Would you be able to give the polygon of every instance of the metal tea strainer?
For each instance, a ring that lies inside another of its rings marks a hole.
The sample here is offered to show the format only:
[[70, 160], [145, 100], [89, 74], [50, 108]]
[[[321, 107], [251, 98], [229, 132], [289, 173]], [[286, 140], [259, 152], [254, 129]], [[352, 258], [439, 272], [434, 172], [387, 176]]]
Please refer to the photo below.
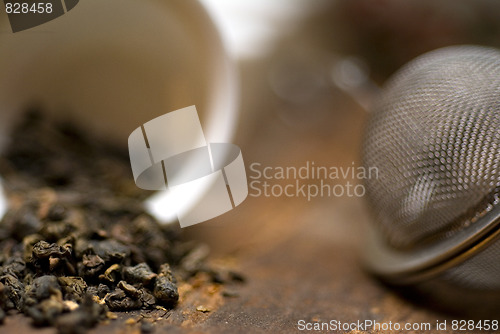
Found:
[[403, 284], [439, 280], [443, 286], [489, 294], [500, 292], [500, 51], [491, 48], [472, 46], [453, 46], [430, 52], [409, 63], [388, 82], [368, 122], [363, 145], [363, 167], [378, 167], [378, 176], [366, 181], [368, 203], [374, 217], [366, 254], [366, 261], [371, 271], [392, 283]]

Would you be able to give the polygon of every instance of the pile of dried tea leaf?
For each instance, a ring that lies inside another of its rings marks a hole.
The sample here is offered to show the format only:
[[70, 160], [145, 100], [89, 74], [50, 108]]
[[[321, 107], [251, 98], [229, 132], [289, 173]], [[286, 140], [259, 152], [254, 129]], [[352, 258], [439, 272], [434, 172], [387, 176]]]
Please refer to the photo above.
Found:
[[[127, 154], [96, 140], [88, 138], [76, 128], [66, 124], [53, 124], [36, 112], [30, 112], [13, 133], [9, 145], [0, 158], [0, 172], [9, 201], [9, 209], [0, 224], [0, 321], [16, 310], [32, 318], [34, 325], [55, 326], [63, 333], [81, 331], [114, 314], [109, 311], [124, 311], [159, 307], [171, 308], [175, 306], [179, 297], [175, 277], [185, 279], [200, 271], [210, 272], [196, 254], [205, 250], [195, 243], [181, 241], [178, 227], [160, 225], [154, 218], [145, 213], [141, 203], [150, 193], [138, 189], [133, 182]], [[216, 273], [212, 273], [215, 280], [220, 280]]]

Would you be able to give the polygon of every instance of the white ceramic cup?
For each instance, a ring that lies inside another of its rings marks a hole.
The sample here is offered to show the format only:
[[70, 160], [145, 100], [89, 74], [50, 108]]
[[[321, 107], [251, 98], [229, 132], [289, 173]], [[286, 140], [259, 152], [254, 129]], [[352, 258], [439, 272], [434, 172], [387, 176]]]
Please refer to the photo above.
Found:
[[0, 13], [0, 137], [4, 143], [13, 119], [22, 113], [26, 106], [37, 103], [54, 116], [77, 121], [79, 125], [121, 145], [126, 145], [128, 135], [139, 125], [165, 113], [191, 105], [196, 105], [208, 140], [224, 142], [230, 139], [235, 121], [236, 91], [235, 72], [227, 58], [218, 33], [208, 14], [196, 0], [86, 0], [79, 2], [75, 8], [52, 21], [24, 31], [12, 33], [5, 11]]
[[[196, 0], [85, 0], [79, 2], [75, 8], [52, 21], [24, 31], [12, 33], [6, 12], [0, 12], [0, 150], [7, 143], [12, 126], [28, 106], [39, 105], [52, 117], [73, 121], [86, 130], [107, 141], [126, 147], [129, 134], [140, 125], [160, 115], [191, 105], [196, 105], [207, 142], [230, 142], [236, 122], [237, 87], [236, 72], [228, 59], [219, 35], [209, 15]], [[2, 202], [0, 198], [0, 216], [2, 212]]]

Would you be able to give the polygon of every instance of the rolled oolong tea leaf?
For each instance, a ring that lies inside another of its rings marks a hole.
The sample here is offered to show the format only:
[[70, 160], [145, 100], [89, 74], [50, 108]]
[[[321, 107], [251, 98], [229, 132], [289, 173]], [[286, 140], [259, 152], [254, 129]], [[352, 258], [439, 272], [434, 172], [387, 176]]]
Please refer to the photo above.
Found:
[[31, 262], [35, 268], [37, 268], [39, 272], [45, 273], [58, 271], [67, 272], [72, 275], [76, 274], [76, 270], [72, 264], [73, 260], [71, 253], [72, 249], [70, 245], [60, 246], [54, 243], [50, 244], [48, 242], [41, 240], [33, 246]]
[[142, 288], [138, 290], [139, 294], [139, 298], [143, 305], [143, 308], [147, 309], [152, 308], [154, 307], [156, 303], [156, 299], [155, 298], [147, 289], [143, 288]]
[[39, 218], [34, 212], [36, 203], [30, 202], [26, 203], [16, 210], [16, 209], [7, 212], [4, 218], [0, 227], [0, 234], [6, 234], [11, 236], [17, 240], [22, 240], [26, 236], [30, 234], [35, 233], [42, 227], [42, 223]]
[[132, 285], [127, 283], [124, 281], [120, 281], [118, 284], [118, 288], [123, 290], [127, 295], [133, 298], [138, 299], [140, 296], [140, 294], [137, 288], [136, 288]]
[[137, 265], [132, 267], [125, 267], [123, 273], [125, 281], [135, 284], [141, 284], [144, 286], [150, 285], [157, 276], [150, 268], [146, 263], [141, 263]]
[[130, 257], [130, 248], [120, 242], [116, 240], [110, 239], [104, 240], [91, 240], [88, 242], [84, 253], [94, 254], [100, 257], [105, 263], [110, 265], [116, 263], [120, 264], [124, 262]]
[[46, 275], [39, 277], [35, 278], [29, 286], [29, 290], [26, 297], [34, 298], [39, 301], [46, 299], [55, 294], [61, 294], [61, 288], [59, 283], [57, 277], [50, 275]]
[[21, 280], [15, 275], [8, 274], [0, 277], [0, 294], [2, 309], [6, 311], [12, 309], [16, 309], [22, 311], [24, 307], [25, 295], [25, 287]]
[[84, 296], [87, 289], [87, 284], [82, 277], [68, 276], [61, 276], [63, 277], [58, 277], [58, 281], [64, 296], [64, 300], [70, 300], [81, 301]]
[[118, 264], [114, 264], [105, 270], [104, 274], [100, 275], [99, 274], [99, 279], [104, 282], [113, 283], [117, 281], [121, 276], [121, 266]]
[[53, 325], [55, 322], [57, 317], [63, 313], [64, 309], [64, 304], [61, 295], [51, 295], [49, 299], [44, 299], [39, 303], [33, 305], [26, 308], [25, 313], [31, 317], [35, 326], [40, 326]]
[[56, 319], [55, 325], [60, 334], [77, 334], [84, 333], [87, 329], [91, 328], [100, 321], [106, 319], [107, 308], [105, 306], [95, 303], [91, 295], [86, 294], [82, 302], [78, 308], [72, 312], [63, 314]]
[[86, 279], [91, 279], [98, 277], [105, 269], [105, 262], [102, 258], [97, 255], [91, 255], [83, 255], [81, 262], [77, 264], [79, 276], [80, 275]]
[[153, 295], [149, 293], [147, 289], [143, 288], [138, 288], [124, 281], [120, 281], [117, 286], [117, 289], [111, 293], [107, 294], [104, 299], [110, 310], [122, 311], [127, 310], [132, 310], [141, 308], [146, 309], [152, 308], [155, 304], [155, 299]]
[[49, 210], [47, 218], [51, 220], [52, 221], [61, 221], [67, 217], [67, 213], [68, 213], [67, 209], [63, 206], [59, 204], [54, 204]]
[[26, 269], [26, 264], [24, 260], [19, 256], [12, 256], [14, 257], [9, 257], [5, 262], [3, 266], [0, 267], [0, 276], [3, 275], [9, 274], [18, 277], [23, 277]]
[[159, 304], [169, 306], [173, 306], [178, 302], [179, 296], [175, 280], [168, 264], [164, 264], [160, 267], [158, 276], [156, 279], [154, 286], [153, 294]]
[[143, 305], [137, 294], [137, 296], [129, 291], [128, 290], [129, 294], [121, 288], [117, 288], [112, 292], [107, 294], [104, 299], [106, 304], [111, 311], [128, 311], [133, 310], [140, 309]]

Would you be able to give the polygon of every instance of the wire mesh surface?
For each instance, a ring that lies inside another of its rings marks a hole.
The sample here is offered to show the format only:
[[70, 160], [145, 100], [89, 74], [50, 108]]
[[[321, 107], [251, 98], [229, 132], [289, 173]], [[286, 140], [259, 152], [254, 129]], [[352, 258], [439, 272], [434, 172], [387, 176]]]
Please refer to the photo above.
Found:
[[475, 256], [446, 271], [443, 275], [443, 278], [453, 284], [462, 287], [471, 289], [500, 290], [500, 261], [498, 260], [500, 255], [500, 241], [497, 241], [490, 246], [486, 248]]
[[[387, 85], [369, 121], [363, 148], [363, 166], [379, 168], [379, 178], [366, 181], [368, 199], [376, 221], [390, 245], [397, 249], [412, 249], [431, 239], [447, 238], [455, 231], [474, 223], [474, 209], [500, 185], [500, 51], [484, 47], [462, 46], [444, 48], [419, 57], [401, 70]], [[489, 256], [500, 257], [499, 250], [497, 246]]]

